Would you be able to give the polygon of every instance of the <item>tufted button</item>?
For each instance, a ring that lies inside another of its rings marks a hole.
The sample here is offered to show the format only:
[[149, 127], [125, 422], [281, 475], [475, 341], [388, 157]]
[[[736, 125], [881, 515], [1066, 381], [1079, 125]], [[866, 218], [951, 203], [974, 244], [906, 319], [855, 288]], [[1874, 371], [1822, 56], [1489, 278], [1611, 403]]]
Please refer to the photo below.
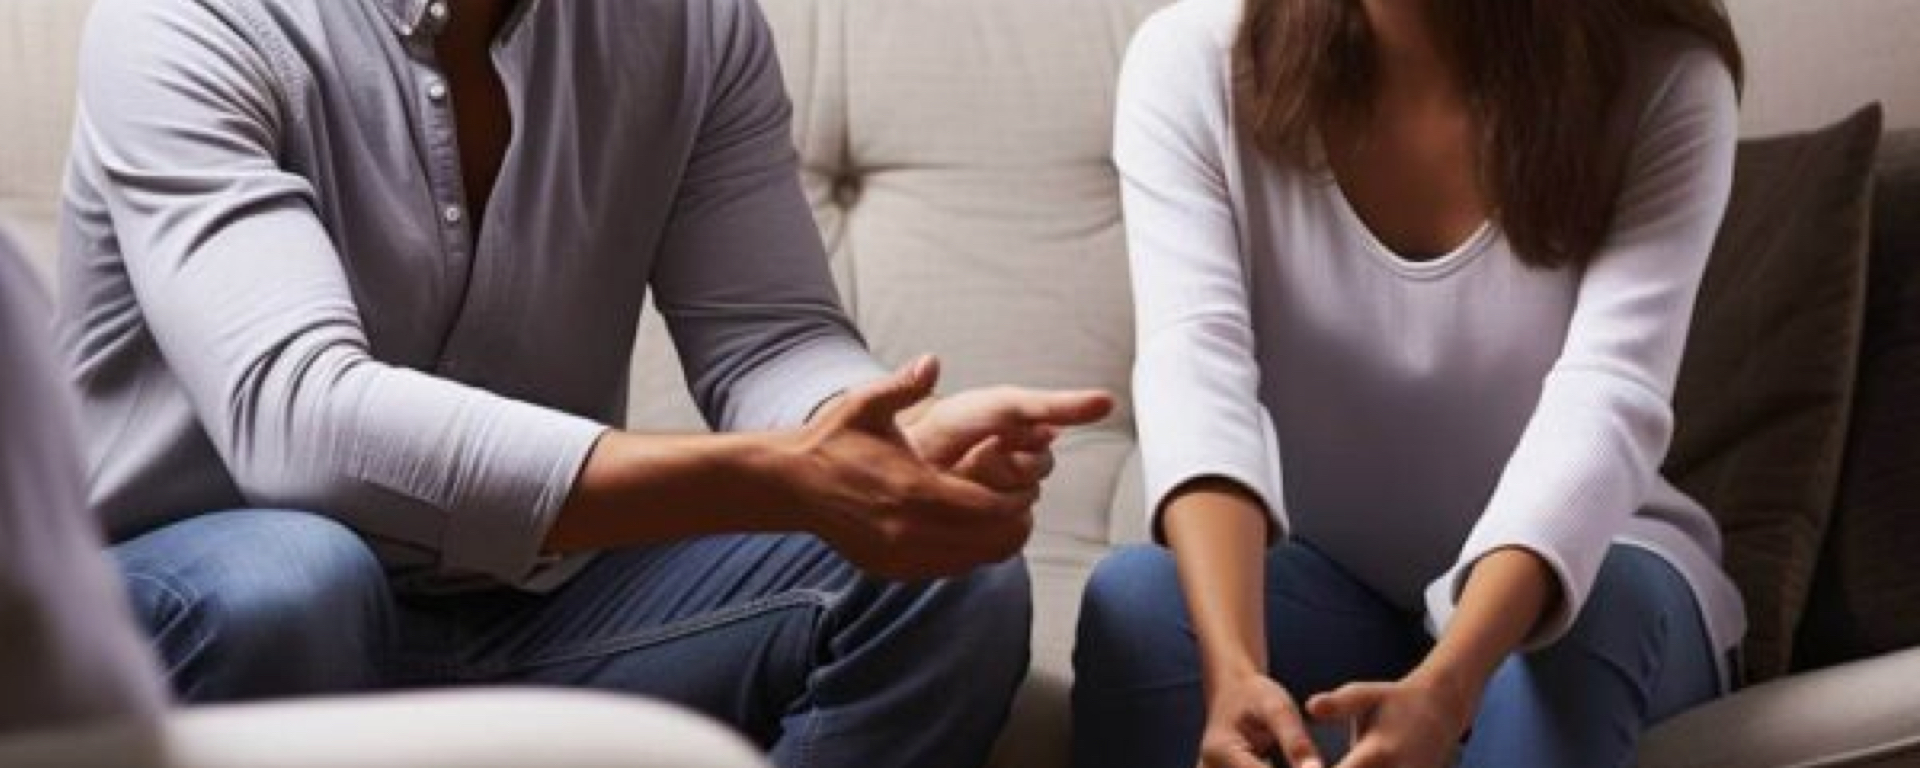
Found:
[[832, 199], [834, 204], [842, 208], [852, 208], [858, 201], [861, 195], [863, 177], [852, 174], [844, 174], [834, 178], [832, 182]]

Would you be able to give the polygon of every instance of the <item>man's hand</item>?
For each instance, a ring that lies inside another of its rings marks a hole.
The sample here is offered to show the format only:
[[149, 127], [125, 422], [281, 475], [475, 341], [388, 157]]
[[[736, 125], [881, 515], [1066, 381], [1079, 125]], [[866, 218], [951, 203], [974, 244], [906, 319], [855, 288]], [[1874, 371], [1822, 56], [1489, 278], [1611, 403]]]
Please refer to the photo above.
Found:
[[1307, 709], [1315, 720], [1350, 722], [1355, 738], [1350, 750], [1337, 768], [1440, 768], [1450, 763], [1461, 737], [1471, 722], [1472, 708], [1470, 697], [1454, 692], [1448, 686], [1427, 682], [1417, 673], [1396, 683], [1354, 683], [1310, 699]]
[[1051, 392], [1011, 387], [996, 387], [966, 391], [940, 400], [915, 417], [907, 418], [904, 430], [916, 453], [931, 464], [948, 469], [987, 486], [1004, 491], [1033, 489], [1052, 472], [1054, 461], [1050, 448], [1062, 429], [1096, 422], [1109, 414], [1114, 406], [1111, 396], [1098, 390]]
[[1031, 507], [1039, 491], [1032, 484], [1003, 490], [961, 477], [919, 455], [898, 424], [901, 413], [929, 397], [938, 378], [937, 363], [925, 357], [881, 381], [853, 390], [822, 413], [795, 439], [777, 471], [796, 495], [795, 504], [814, 513], [810, 529], [865, 571], [884, 578], [911, 580], [949, 576], [1017, 555], [1032, 529]]

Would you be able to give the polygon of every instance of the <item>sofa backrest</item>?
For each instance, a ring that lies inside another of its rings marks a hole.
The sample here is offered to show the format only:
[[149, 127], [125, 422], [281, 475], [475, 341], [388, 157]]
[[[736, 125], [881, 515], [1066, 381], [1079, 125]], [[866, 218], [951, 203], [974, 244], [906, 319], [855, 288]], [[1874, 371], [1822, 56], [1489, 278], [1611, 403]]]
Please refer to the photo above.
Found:
[[[850, 307], [882, 357], [894, 361], [923, 350], [941, 353], [949, 362], [949, 386], [1011, 381], [1127, 390], [1131, 331], [1115, 184], [1107, 155], [1113, 80], [1131, 30], [1163, 0], [761, 0], [778, 36], [796, 111], [796, 138], [805, 160], [806, 183]], [[1891, 127], [1920, 126], [1920, 49], [1907, 38], [1920, 24], [1920, 3], [1879, 0], [1735, 0], [1731, 10], [1749, 49], [1751, 74], [1744, 115], [1749, 133], [1766, 133], [1820, 125], [1871, 99], [1887, 101]], [[0, 0], [0, 224], [13, 226], [44, 269], [53, 252], [54, 222], [72, 104], [75, 42], [90, 0]], [[640, 428], [697, 427], [658, 320], [649, 320], [636, 355], [632, 423]], [[1092, 438], [1106, 473], [1125, 461], [1130, 419], [1125, 410]], [[1133, 515], [1109, 528], [1104, 514], [1068, 521], [1050, 521], [1088, 542], [1127, 535]], [[1088, 482], [1092, 497], [1112, 488], [1110, 477]]]
[[[779, 42], [785, 73], [796, 104], [796, 139], [803, 155], [804, 183], [832, 255], [843, 298], [881, 358], [896, 362], [929, 350], [944, 356], [948, 388], [999, 382], [1126, 389], [1132, 347], [1130, 309], [1115, 178], [1108, 156], [1113, 83], [1131, 30], [1164, 0], [762, 0]], [[696, 426], [658, 325], [649, 322], [641, 347], [633, 409], [636, 423], [650, 427]]]
[[75, 46], [90, 0], [0, 0], [0, 226], [5, 226], [20, 239], [36, 269], [46, 276], [54, 251], [54, 235], [61, 175], [69, 139], [76, 59]]

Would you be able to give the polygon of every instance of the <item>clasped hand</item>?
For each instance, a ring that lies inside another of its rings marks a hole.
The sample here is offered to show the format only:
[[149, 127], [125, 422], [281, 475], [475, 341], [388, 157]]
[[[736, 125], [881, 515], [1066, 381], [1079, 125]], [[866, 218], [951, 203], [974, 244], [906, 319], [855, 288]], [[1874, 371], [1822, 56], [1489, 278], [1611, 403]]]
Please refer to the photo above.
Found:
[[1287, 690], [1263, 675], [1231, 683], [1214, 694], [1202, 745], [1201, 768], [1264, 768], [1270, 764], [1300, 768], [1324, 768], [1326, 763], [1307, 733], [1306, 720], [1347, 724], [1354, 736], [1350, 750], [1335, 768], [1440, 768], [1447, 765], [1472, 716], [1469, 699], [1416, 674], [1393, 683], [1354, 683], [1309, 699], [1303, 713]]
[[852, 391], [799, 434], [798, 453], [812, 470], [799, 474], [813, 487], [801, 489], [822, 517], [816, 528], [832, 547], [868, 572], [887, 579], [912, 580], [948, 576], [1016, 555], [1032, 531], [1032, 509], [1043, 481], [1053, 470], [1052, 445], [1063, 428], [1097, 421], [1113, 409], [1111, 397], [1099, 391], [1048, 392], [1010, 387], [972, 390], [914, 409], [932, 396], [940, 372], [936, 359], [923, 358], [882, 380]]

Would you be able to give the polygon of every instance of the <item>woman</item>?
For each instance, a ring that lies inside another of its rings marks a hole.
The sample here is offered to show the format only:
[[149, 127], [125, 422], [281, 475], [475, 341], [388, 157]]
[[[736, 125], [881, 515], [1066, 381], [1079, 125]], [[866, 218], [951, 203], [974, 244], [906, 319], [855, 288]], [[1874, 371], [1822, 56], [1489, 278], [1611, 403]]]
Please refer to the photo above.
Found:
[[1571, 767], [1629, 765], [1642, 730], [1727, 688], [1729, 653], [1745, 629], [1740, 597], [1718, 566], [1719, 538], [1710, 516], [1657, 474], [1671, 434], [1671, 395], [1698, 284], [1732, 184], [1740, 55], [1727, 19], [1710, 0], [1184, 0], [1152, 17], [1132, 44], [1121, 81], [1115, 151], [1124, 186], [1140, 331], [1136, 391], [1154, 535], [1170, 547], [1125, 549], [1099, 567], [1085, 597], [1077, 657], [1075, 755], [1078, 766], [1255, 766], [1428, 767], [1459, 757], [1469, 766]]

